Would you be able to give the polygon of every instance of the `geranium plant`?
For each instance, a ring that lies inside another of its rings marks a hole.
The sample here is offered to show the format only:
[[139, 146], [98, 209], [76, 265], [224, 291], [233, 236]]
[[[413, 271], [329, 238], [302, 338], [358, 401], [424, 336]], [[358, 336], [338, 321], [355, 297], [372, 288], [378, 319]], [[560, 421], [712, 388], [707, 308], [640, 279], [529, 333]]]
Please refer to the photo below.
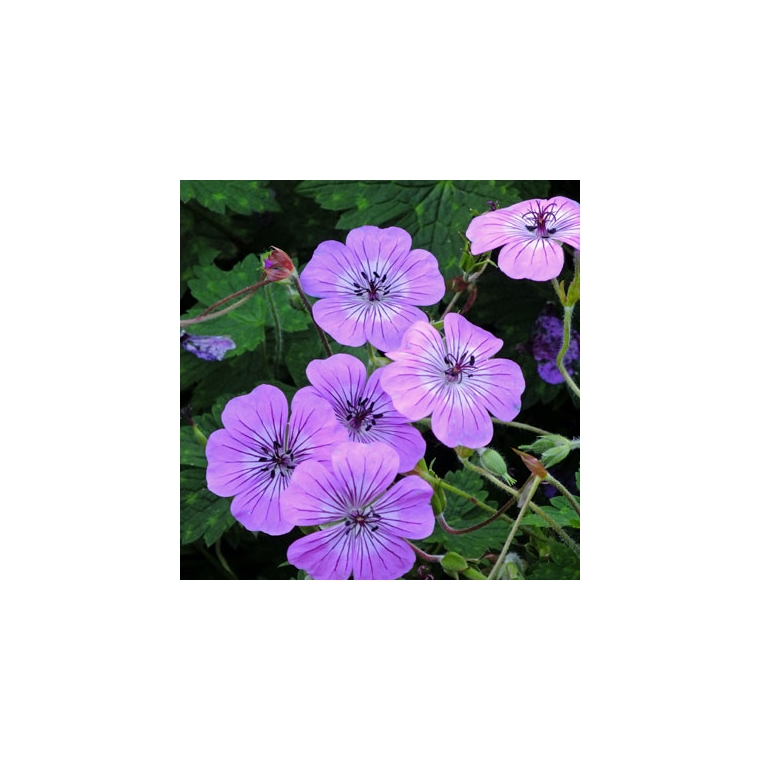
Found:
[[570, 579], [580, 578], [579, 395], [580, 204], [578, 183], [487, 181], [324, 182], [206, 181], [181, 181], [181, 534], [183, 578], [331, 580]]

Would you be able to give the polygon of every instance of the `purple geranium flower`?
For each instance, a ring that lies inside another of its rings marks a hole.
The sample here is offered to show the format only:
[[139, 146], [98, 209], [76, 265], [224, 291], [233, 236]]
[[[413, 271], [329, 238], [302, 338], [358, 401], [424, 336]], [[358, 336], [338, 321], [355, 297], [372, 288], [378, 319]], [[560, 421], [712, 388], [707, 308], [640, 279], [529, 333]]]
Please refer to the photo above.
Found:
[[234, 517], [249, 530], [281, 535], [292, 529], [293, 523], [282, 517], [279, 500], [290, 483], [296, 465], [310, 460], [329, 461], [332, 447], [347, 440], [346, 429], [339, 425], [329, 404], [307, 389], [298, 390], [292, 399], [292, 414], [288, 422], [288, 402], [283, 392], [274, 386], [264, 384], [257, 387], [251, 393], [230, 400], [222, 413], [223, 428], [210, 434], [206, 447], [208, 488], [218, 496], [233, 496], [231, 510]]
[[546, 281], [558, 276], [562, 269], [564, 258], [561, 242], [567, 243], [576, 249], [580, 249], [580, 204], [568, 198], [559, 196], [546, 200], [536, 199], [521, 202], [507, 208], [485, 213], [473, 219], [467, 229], [466, 236], [472, 242], [471, 253], [475, 255], [502, 247], [498, 257], [498, 266], [508, 276], [515, 279], [527, 278], [536, 281]]
[[362, 443], [380, 441], [389, 444], [398, 453], [401, 473], [412, 470], [425, 453], [426, 444], [420, 432], [411, 425], [408, 420], [395, 409], [390, 398], [380, 385], [380, 378], [385, 368], [376, 369], [368, 378], [364, 364], [358, 358], [345, 354], [337, 354], [323, 360], [312, 360], [305, 371], [309, 380], [319, 394], [330, 403], [339, 422], [347, 428], [350, 440]]
[[330, 470], [314, 460], [297, 466], [289, 489], [282, 496], [283, 516], [297, 525], [331, 525], [295, 541], [287, 551], [288, 561], [318, 580], [346, 580], [352, 572], [355, 580], [395, 580], [410, 570], [415, 563], [415, 553], [405, 538], [425, 538], [432, 533], [435, 522], [431, 505], [432, 487], [418, 476], [407, 476], [391, 486], [399, 470], [399, 458], [395, 451], [384, 443], [361, 444], [349, 441], [334, 449]]
[[365, 226], [349, 231], [345, 245], [333, 239], [320, 244], [301, 274], [301, 284], [306, 293], [320, 299], [313, 305], [313, 316], [318, 325], [340, 343], [347, 346], [360, 346], [367, 341], [382, 351], [397, 349], [404, 332], [413, 322], [427, 317], [416, 305], [431, 305], [440, 301], [445, 292], [445, 284], [434, 255], [422, 249], [411, 250], [412, 238], [405, 230], [394, 227], [383, 229], [372, 226]]
[[[563, 342], [563, 320], [545, 309], [536, 320], [533, 327], [530, 343], [530, 349], [537, 363], [538, 374], [546, 382], [550, 384], [564, 383], [564, 379], [557, 366], [557, 358]], [[563, 362], [569, 374], [573, 374], [575, 365], [579, 359], [579, 332], [571, 327], [569, 346], [564, 358]]]
[[490, 358], [501, 349], [504, 342], [488, 332], [472, 324], [460, 315], [451, 313], [444, 317], [445, 340], [429, 322], [418, 322], [408, 329], [404, 336], [401, 349], [386, 354], [395, 361], [386, 367], [381, 379], [381, 386], [391, 397], [395, 407], [411, 420], [418, 420], [430, 415], [433, 434], [448, 447], [460, 445], [473, 448], [485, 447], [493, 437], [493, 426], [488, 411], [500, 420], [509, 421], [515, 418], [520, 409], [520, 397], [526, 386], [520, 366], [511, 360]]
[[183, 330], [181, 332], [181, 346], [198, 357], [207, 361], [221, 361], [228, 350], [234, 349], [236, 345], [232, 339], [227, 336], [217, 336], [195, 335], [190, 334]]

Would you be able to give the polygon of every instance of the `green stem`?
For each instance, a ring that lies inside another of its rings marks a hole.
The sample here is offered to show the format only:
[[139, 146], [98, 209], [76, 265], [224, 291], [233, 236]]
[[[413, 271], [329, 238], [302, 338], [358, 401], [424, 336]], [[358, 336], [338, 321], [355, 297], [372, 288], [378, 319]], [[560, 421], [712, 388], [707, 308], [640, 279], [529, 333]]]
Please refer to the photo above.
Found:
[[553, 435], [550, 432], [524, 423], [514, 422], [506, 422], [491, 416], [492, 422], [513, 427], [540, 435]]
[[275, 338], [275, 348], [273, 364], [276, 372], [281, 360], [283, 341], [282, 330], [279, 317], [271, 290], [269, 288], [265, 291], [272, 316], [274, 324]]
[[577, 545], [553, 519], [541, 508], [531, 502], [530, 506], [533, 511], [550, 525], [575, 555], [580, 560], [580, 551]]
[[[580, 557], [580, 552], [577, 545], [567, 533], [537, 505], [531, 501], [530, 504], [531, 509], [549, 524], [557, 533], [563, 541], [573, 552], [578, 557]], [[458, 457], [463, 466], [476, 472], [490, 481], [503, 490], [514, 496], [519, 495], [520, 492], [502, 482], [486, 470], [469, 462], [468, 460]]]
[[562, 483], [549, 474], [547, 474], [546, 481], [556, 488], [570, 503], [579, 516], [580, 514], [580, 510], [579, 505], [576, 499]]
[[574, 310], [574, 306], [564, 306], [563, 343], [557, 358], [557, 366], [565, 381], [572, 391], [580, 398], [580, 390], [570, 376], [563, 362], [564, 357], [567, 352], [570, 343], [572, 315]]
[[302, 288], [298, 276], [293, 272], [292, 282], [298, 293], [300, 298], [306, 309], [316, 329], [328, 357], [333, 355], [330, 348], [329, 343], [325, 334], [317, 323], [314, 318], [311, 304]]
[[[498, 514], [502, 508], [497, 510], [463, 491], [450, 484], [444, 480], [437, 478], [437, 482], [444, 488], [468, 500], [492, 516], [497, 517], [509, 525], [513, 524], [514, 520], [505, 514]], [[537, 531], [528, 527], [524, 526], [520, 529], [527, 534], [533, 536], [541, 535]], [[506, 507], [512, 504], [515, 498], [508, 500]], [[516, 490], [515, 495], [520, 494]]]
[[559, 301], [564, 306], [566, 300], [566, 296], [563, 292], [559, 285], [557, 278], [555, 277], [551, 281]]
[[498, 558], [491, 571], [487, 579], [492, 580], [497, 579], [504, 564], [506, 556], [516, 533], [520, 523], [526, 512], [533, 496], [540, 482], [540, 478], [532, 474], [520, 493], [518, 503], [520, 510], [507, 539]]
[[454, 305], [463, 291], [456, 291], [453, 296], [442, 315], [440, 316], [439, 320], [443, 320], [443, 319], [452, 309]]
[[[488, 512], [493, 515], [500, 511], [493, 508], [480, 501], [473, 496], [452, 485], [440, 478], [438, 478], [438, 484], [445, 489], [459, 496], [468, 500], [483, 510]], [[514, 521], [502, 513], [501, 518], [510, 524]]]

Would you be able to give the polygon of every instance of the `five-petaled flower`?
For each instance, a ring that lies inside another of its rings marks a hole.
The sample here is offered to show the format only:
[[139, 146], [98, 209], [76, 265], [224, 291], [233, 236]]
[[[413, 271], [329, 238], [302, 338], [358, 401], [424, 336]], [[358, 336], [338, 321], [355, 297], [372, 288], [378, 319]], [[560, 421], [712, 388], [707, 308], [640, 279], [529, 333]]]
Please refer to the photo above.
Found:
[[300, 279], [304, 292], [320, 299], [313, 305], [313, 316], [318, 325], [342, 345], [357, 347], [367, 342], [384, 352], [397, 348], [405, 331], [410, 325], [427, 317], [417, 306], [435, 304], [444, 297], [445, 284], [436, 259], [430, 252], [420, 249], [411, 250], [412, 238], [405, 230], [393, 227], [383, 229], [373, 226], [364, 226], [349, 231], [345, 244], [332, 240], [321, 243], [302, 272]]
[[237, 344], [228, 336], [200, 335], [194, 335], [181, 330], [180, 340], [182, 349], [183, 348], [200, 358], [207, 361], [221, 361], [224, 357], [227, 351], [235, 348]]
[[426, 444], [420, 432], [410, 424], [408, 419], [396, 410], [390, 398], [380, 385], [380, 378], [386, 368], [378, 368], [368, 377], [364, 364], [358, 358], [345, 354], [337, 354], [323, 360], [314, 360], [307, 366], [306, 374], [314, 389], [331, 404], [339, 422], [346, 427], [350, 440], [362, 443], [380, 441], [388, 444], [398, 453], [401, 473], [412, 470], [425, 453]]
[[451, 313], [444, 317], [444, 339], [429, 322], [418, 322], [407, 329], [400, 349], [386, 354], [394, 361], [385, 368], [380, 380], [383, 389], [390, 395], [394, 405], [402, 414], [415, 421], [431, 415], [432, 430], [437, 439], [449, 447], [462, 446], [473, 448], [485, 447], [493, 438], [493, 427], [489, 411], [499, 420], [512, 421], [520, 411], [520, 396], [526, 387], [520, 366], [511, 360], [490, 358], [503, 347], [503, 341], [471, 323], [460, 315]]
[[293, 472], [300, 463], [315, 460], [330, 462], [331, 448], [347, 439], [347, 432], [337, 421], [331, 406], [308, 388], [296, 392], [292, 401], [292, 413], [289, 420], [287, 399], [280, 389], [264, 383], [250, 393], [230, 400], [221, 414], [224, 428], [212, 433], [208, 438], [206, 456], [208, 460], [207, 483], [210, 490], [220, 496], [233, 496], [231, 510], [234, 517], [249, 530], [281, 535], [291, 530], [294, 524], [282, 516], [280, 500], [290, 483]]
[[546, 281], [559, 276], [565, 261], [561, 243], [565, 242], [576, 249], [580, 249], [580, 204], [568, 198], [558, 196], [547, 200], [537, 199], [523, 201], [504, 209], [487, 212], [473, 219], [467, 229], [466, 236], [471, 242], [471, 254], [476, 255], [501, 247], [498, 259], [498, 267], [508, 276], [515, 279], [530, 279], [536, 281]]
[[287, 551], [288, 561], [318, 580], [347, 580], [352, 573], [355, 580], [389, 580], [398, 578], [414, 567], [415, 553], [405, 538], [427, 538], [434, 529], [434, 517], [431, 505], [432, 487], [416, 475], [406, 476], [392, 486], [399, 469], [398, 454], [387, 445], [379, 442], [364, 444], [348, 442], [334, 448], [330, 469], [315, 461], [307, 461], [296, 468], [290, 486], [281, 499], [283, 515], [294, 524], [308, 526], [325, 525], [323, 529], [296, 540]]

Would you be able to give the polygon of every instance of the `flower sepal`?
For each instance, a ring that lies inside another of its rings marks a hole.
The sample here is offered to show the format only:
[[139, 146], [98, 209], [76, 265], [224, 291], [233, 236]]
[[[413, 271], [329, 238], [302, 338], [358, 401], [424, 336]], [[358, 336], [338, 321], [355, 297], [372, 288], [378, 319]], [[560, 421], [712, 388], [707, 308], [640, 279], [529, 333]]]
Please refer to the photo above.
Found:
[[503, 457], [495, 450], [491, 448], [482, 448], [477, 450], [480, 458], [480, 462], [482, 467], [503, 480], [511, 486], [517, 481], [509, 475], [506, 463]]
[[433, 489], [433, 495], [431, 499], [431, 506], [436, 517], [445, 511], [447, 504], [446, 494], [441, 485], [441, 480], [427, 465], [424, 459], [421, 459], [411, 472], [411, 474], [417, 475], [427, 482]]
[[199, 443], [205, 448], [207, 443], [207, 437], [203, 433], [197, 426], [194, 422], [192, 425], [193, 433], [195, 439]]
[[576, 270], [575, 275], [568, 289], [565, 304], [566, 307], [574, 306], [580, 299], [580, 269], [579, 265], [576, 265]]
[[464, 573], [469, 567], [467, 560], [456, 552], [452, 552], [450, 551], [445, 554], [441, 560], [441, 565], [444, 571], [450, 576], [455, 577], [457, 573]]

